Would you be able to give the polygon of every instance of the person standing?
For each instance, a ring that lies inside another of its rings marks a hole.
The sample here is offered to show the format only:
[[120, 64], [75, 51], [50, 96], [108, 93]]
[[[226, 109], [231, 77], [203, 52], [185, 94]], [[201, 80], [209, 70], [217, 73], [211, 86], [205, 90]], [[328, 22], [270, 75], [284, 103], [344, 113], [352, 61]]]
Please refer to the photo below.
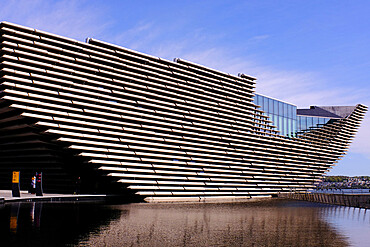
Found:
[[31, 184], [30, 188], [29, 193], [34, 194], [36, 190], [36, 176], [33, 176], [31, 179]]

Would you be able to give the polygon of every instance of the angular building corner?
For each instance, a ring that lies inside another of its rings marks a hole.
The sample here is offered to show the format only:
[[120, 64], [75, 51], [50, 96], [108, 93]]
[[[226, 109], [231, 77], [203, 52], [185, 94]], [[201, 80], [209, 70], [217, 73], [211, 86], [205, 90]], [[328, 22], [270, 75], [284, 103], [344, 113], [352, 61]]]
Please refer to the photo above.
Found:
[[44, 172], [44, 192], [72, 192], [79, 177], [83, 191], [88, 192], [121, 190], [131, 196], [137, 195], [148, 201], [188, 201], [241, 200], [254, 197], [271, 196], [290, 191], [304, 191], [310, 188], [344, 155], [368, 108], [364, 105], [348, 106], [312, 106], [308, 109], [298, 109], [295, 105], [254, 93], [255, 78], [244, 74], [235, 76], [180, 59], [173, 62], [93, 39], [88, 39], [86, 43], [3, 21], [0, 26], [1, 55], [0, 108], [0, 189], [8, 189], [10, 185], [10, 175], [13, 170], [21, 171], [21, 189], [27, 189], [34, 172]]

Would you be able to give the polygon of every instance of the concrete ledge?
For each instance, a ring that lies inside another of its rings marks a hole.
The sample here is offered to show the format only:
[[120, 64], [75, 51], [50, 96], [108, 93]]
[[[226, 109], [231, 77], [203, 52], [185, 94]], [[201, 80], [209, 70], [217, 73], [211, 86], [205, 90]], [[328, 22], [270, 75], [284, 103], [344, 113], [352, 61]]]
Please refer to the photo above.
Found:
[[233, 196], [235, 197], [227, 196], [218, 196], [210, 197], [212, 196], [206, 197], [154, 197], [146, 197], [144, 200], [149, 203], [229, 203], [257, 201], [260, 200], [269, 199], [272, 197], [269, 195], [265, 196]]
[[9, 190], [0, 190], [0, 203], [17, 202], [23, 202], [44, 201], [73, 201], [102, 200], [106, 200], [107, 196], [108, 195], [92, 195], [86, 194], [82, 195], [66, 194], [45, 194], [42, 196], [37, 196], [33, 194], [31, 194], [25, 191], [21, 191], [21, 196], [19, 197], [12, 197], [11, 191]]
[[57, 196], [45, 196], [25, 197], [20, 197], [16, 198], [16, 197], [4, 199], [4, 203], [11, 202], [25, 202], [44, 201], [74, 201], [99, 200], [104, 200], [106, 199], [106, 195], [61, 195]]

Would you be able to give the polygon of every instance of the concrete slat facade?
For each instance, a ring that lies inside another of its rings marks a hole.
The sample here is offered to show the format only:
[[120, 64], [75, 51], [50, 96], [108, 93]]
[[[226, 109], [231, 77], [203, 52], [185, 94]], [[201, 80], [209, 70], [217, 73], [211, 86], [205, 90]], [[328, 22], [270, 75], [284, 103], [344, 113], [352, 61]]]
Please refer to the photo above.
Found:
[[102, 176], [111, 181], [121, 183], [148, 201], [184, 200], [204, 201], [216, 199], [234, 200], [260, 196], [270, 196], [282, 192], [307, 190], [345, 153], [368, 107], [359, 104], [350, 115], [318, 128], [302, 133], [296, 138], [288, 138], [280, 135], [273, 123], [253, 102], [255, 78], [246, 75], [234, 76], [180, 59], [173, 62], [93, 39], [85, 43], [37, 30], [4, 22], [1, 25], [1, 56], [0, 143], [3, 147], [0, 171], [8, 172], [11, 165], [27, 172], [37, 169], [50, 172], [50, 187], [64, 187], [70, 175]]

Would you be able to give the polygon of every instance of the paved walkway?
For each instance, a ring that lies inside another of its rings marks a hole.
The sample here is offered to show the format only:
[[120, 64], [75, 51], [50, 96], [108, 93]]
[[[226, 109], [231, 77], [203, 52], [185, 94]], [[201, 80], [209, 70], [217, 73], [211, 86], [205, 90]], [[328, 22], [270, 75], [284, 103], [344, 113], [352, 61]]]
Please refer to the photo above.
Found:
[[90, 195], [86, 194], [82, 195], [66, 194], [45, 194], [44, 192], [43, 196], [37, 196], [34, 194], [28, 193], [28, 191], [21, 191], [20, 193], [20, 197], [12, 197], [12, 191], [10, 190], [0, 190], [0, 203], [3, 202], [7, 202], [28, 201], [65, 201], [69, 200], [73, 201], [86, 200], [104, 200], [106, 196], [107, 195]]

